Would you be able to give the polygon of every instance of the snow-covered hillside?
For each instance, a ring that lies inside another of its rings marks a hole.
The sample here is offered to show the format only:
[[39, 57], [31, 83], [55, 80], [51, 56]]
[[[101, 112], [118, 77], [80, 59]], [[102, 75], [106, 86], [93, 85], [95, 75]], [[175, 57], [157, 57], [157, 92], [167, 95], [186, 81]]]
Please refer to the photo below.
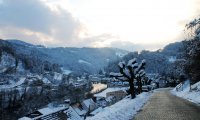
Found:
[[188, 100], [195, 103], [200, 104], [200, 81], [193, 85], [191, 85], [191, 91], [190, 88], [189, 80], [185, 81], [182, 85], [181, 83], [174, 88], [171, 92], [173, 94], [177, 96]]
[[11, 89], [15, 87], [19, 86], [24, 83], [25, 79], [26, 78], [22, 77], [18, 79], [20, 80], [16, 82], [12, 81], [13, 83], [9, 85], [0, 85], [0, 92], [2, 88], [3, 89], [5, 90], [6, 89]]
[[86, 61], [82, 60], [78, 60], [78, 63], [84, 63], [82, 64], [92, 65], [92, 64]]
[[29, 57], [30, 56], [34, 58], [39, 58], [41, 62], [42, 61], [47, 61], [52, 64], [57, 64], [65, 69], [78, 73], [98, 73], [100, 69], [103, 69], [110, 61], [114, 61], [120, 59], [121, 57], [129, 52], [127, 51], [115, 48], [85, 48], [87, 47], [82, 48], [64, 47], [50, 48], [44, 47], [40, 45], [34, 45], [18, 40], [1, 40], [0, 43], [0, 47], [8, 47], [14, 50], [14, 54], [18, 56], [25, 56]]
[[134, 116], [142, 107], [148, 100], [150, 97], [151, 93], [144, 92], [139, 95], [134, 99], [131, 99], [130, 96], [125, 98], [111, 106], [101, 109], [101, 112], [97, 113], [96, 115], [92, 117], [89, 117], [85, 120], [129, 120], [133, 118]]
[[168, 56], [168, 61], [172, 63], [174, 63], [176, 60], [176, 56], [170, 56], [169, 58]]

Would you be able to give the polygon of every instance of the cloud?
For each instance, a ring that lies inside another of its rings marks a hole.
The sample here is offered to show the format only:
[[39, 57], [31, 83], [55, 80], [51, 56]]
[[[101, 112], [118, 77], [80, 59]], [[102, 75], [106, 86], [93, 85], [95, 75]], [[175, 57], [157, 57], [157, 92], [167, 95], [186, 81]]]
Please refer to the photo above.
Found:
[[83, 28], [82, 25], [79, 20], [78, 20], [71, 15], [71, 13], [58, 7], [57, 11], [53, 11], [43, 2], [39, 0], [3, 0], [0, 4], [0, 17], [1, 15], [0, 24], [1, 29], [0, 32], [0, 36], [4, 38], [15, 38], [19, 39], [28, 40], [27, 42], [37, 43], [39, 41], [41, 44], [41, 41], [49, 41], [49, 42], [45, 43], [51, 45], [61, 44], [63, 45], [71, 42], [75, 40], [79, 33]]
[[[181, 32], [182, 28], [187, 22], [191, 21], [196, 14], [199, 14], [200, 9], [198, 7], [199, 0], [192, 0], [196, 3], [191, 2], [191, 5], [185, 4], [190, 2], [185, 1], [175, 13], [173, 9], [164, 9], [169, 7], [164, 4], [156, 9], [148, 9], [154, 7], [139, 1], [138, 4], [129, 4], [132, 3], [138, 3], [134, 1], [124, 2], [125, 1], [118, 2], [113, 6], [113, 0], [107, 2], [106, 0], [100, 1], [83, 1], [78, 1], [74, 2], [66, 0], [0, 0], [0, 38], [5, 39], [19, 39], [36, 44], [42, 44], [53, 47], [60, 46], [87, 47], [115, 47], [125, 49], [131, 51], [144, 49], [148, 49], [152, 50], [157, 49], [171, 42], [184, 39], [184, 37]], [[175, 1], [171, 0], [172, 2], [164, 1], [169, 4], [174, 3], [173, 7], [177, 10], [177, 6], [175, 3], [180, 3], [180, 0]], [[179, 20], [177, 25], [172, 18], [177, 18]], [[155, 16], [146, 13], [147, 10]], [[87, 27], [79, 20], [80, 18], [87, 26]], [[149, 2], [153, 5], [157, 3], [158, 2]], [[144, 11], [138, 11], [144, 7]], [[69, 7], [75, 8], [76, 9], [67, 8]], [[80, 17], [76, 19], [74, 16]], [[147, 17], [149, 21], [145, 21]], [[179, 17], [179, 12], [181, 13]]]
[[97, 47], [106, 47], [110, 45], [110, 42], [115, 40], [119, 39], [119, 37], [112, 34], [106, 33], [104, 33], [102, 34], [90, 36], [87, 36], [87, 37], [80, 39], [82, 40], [78, 43], [80, 46], [84, 46]]

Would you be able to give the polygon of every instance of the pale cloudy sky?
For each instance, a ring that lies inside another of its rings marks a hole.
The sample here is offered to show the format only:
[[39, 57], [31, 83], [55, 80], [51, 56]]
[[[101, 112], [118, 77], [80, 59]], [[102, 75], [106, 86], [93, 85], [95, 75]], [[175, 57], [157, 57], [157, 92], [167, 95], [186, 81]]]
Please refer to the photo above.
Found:
[[52, 47], [60, 46], [75, 47], [116, 47], [129, 50], [131, 51], [145, 49], [153, 50], [161, 48], [166, 44], [184, 39], [183, 31], [186, 23], [187, 23], [200, 14], [200, 0], [0, 0], [0, 38], [5, 39], [18, 39], [35, 44], [41, 44]]

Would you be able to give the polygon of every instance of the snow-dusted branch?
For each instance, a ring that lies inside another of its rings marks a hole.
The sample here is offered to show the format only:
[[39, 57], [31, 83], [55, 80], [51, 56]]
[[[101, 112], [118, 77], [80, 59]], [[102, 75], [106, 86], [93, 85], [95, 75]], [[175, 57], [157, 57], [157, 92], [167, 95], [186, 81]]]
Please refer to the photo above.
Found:
[[[139, 84], [137, 84], [141, 86], [139, 87], [138, 85], [138, 88], [142, 89], [142, 85], [141, 80], [142, 77], [146, 75], [145, 74], [144, 67], [146, 63], [145, 60], [141, 60], [143, 61], [139, 64], [136, 62], [136, 58], [129, 60], [127, 64], [124, 62], [119, 62], [119, 64], [118, 65], [120, 70], [119, 73], [115, 73], [111, 72], [110, 75], [110, 77], [113, 77], [119, 80], [123, 81], [127, 81], [129, 82], [130, 90], [129, 90], [132, 97], [133, 99], [135, 96], [134, 80], [137, 80]], [[143, 90], [138, 90], [141, 91]]]

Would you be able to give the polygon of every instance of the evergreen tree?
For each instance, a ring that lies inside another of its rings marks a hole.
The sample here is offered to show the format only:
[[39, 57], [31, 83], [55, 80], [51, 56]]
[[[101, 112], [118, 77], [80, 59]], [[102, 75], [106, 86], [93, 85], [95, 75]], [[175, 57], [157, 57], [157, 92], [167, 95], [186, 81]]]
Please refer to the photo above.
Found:
[[185, 53], [186, 64], [185, 65], [185, 72], [192, 81], [193, 83], [198, 82], [198, 81], [200, 77], [200, 46], [200, 18], [196, 19], [195, 19], [188, 24], [187, 23], [186, 27], [188, 31], [188, 40], [184, 41]]

